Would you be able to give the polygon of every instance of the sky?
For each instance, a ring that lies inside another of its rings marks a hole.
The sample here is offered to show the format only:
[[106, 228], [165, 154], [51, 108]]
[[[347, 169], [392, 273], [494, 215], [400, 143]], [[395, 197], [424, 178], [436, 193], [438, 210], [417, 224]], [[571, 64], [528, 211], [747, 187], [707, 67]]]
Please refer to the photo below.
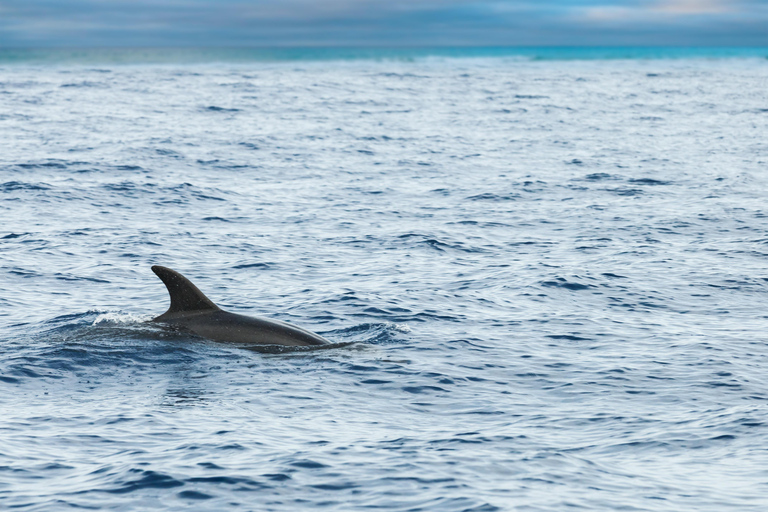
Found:
[[370, 46], [396, 47], [449, 46], [768, 46], [768, 0], [349, 0], [0, 0], [0, 48], [38, 47], [235, 46], [243, 47]]

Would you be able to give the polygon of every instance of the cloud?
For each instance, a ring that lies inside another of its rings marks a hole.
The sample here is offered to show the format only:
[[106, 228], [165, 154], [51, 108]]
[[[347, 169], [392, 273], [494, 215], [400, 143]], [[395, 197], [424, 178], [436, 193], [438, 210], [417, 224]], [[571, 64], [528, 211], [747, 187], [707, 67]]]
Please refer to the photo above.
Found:
[[716, 14], [739, 11], [739, 7], [738, 2], [720, 0], [660, 0], [654, 5], [650, 7], [650, 11], [680, 15]]
[[577, 10], [576, 19], [601, 22], [620, 21], [644, 21], [651, 20], [668, 21], [672, 18], [678, 18], [694, 16], [733, 14], [746, 13], [748, 5], [737, 0], [656, 0], [632, 5], [605, 5], [585, 6]]
[[763, 0], [362, 0], [0, 0], [0, 46], [255, 46], [376, 45], [380, 46], [451, 45], [609, 45], [642, 44], [735, 44], [768, 45], [768, 2]]

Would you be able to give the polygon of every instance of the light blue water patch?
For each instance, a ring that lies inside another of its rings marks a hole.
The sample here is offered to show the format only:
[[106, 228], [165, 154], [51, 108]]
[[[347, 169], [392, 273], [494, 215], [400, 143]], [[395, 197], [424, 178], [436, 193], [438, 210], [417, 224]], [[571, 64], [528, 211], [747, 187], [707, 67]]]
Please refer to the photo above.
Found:
[[[422, 58], [394, 60], [141, 64], [3, 65], [0, 75], [0, 510], [389, 510], [474, 511], [512, 510], [763, 511], [768, 493], [767, 409], [768, 196], [768, 63], [765, 59], [565, 60]], [[220, 306], [236, 313], [267, 316], [300, 325], [346, 347], [308, 353], [262, 353], [169, 331], [147, 322], [169, 306], [166, 289], [149, 268], [155, 263], [181, 271]]]

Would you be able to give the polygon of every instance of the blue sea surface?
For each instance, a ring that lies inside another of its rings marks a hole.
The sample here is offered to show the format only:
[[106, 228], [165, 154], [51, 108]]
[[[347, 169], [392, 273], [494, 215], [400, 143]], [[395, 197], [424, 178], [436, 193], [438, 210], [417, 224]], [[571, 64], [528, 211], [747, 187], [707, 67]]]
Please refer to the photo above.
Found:
[[488, 58], [502, 58], [529, 61], [548, 60], [627, 60], [768, 58], [768, 47], [690, 47], [640, 46], [575, 46], [461, 47], [394, 47], [390, 48], [370, 47], [145, 47], [41, 48], [0, 48], [0, 65], [17, 64], [82, 65], [171, 64], [342, 61], [419, 61], [427, 59]]
[[[351, 510], [436, 511], [764, 511], [768, 506], [768, 70], [766, 55], [683, 55], [678, 58], [521, 58], [517, 55], [433, 55], [414, 58], [174, 59], [10, 59], [5, 51], [0, 69], [0, 510], [221, 510], [244, 511]], [[146, 322], [168, 308], [167, 290], [149, 268], [156, 263], [181, 271], [224, 310], [292, 322], [348, 346], [319, 351], [261, 353], [236, 344], [216, 343]]]

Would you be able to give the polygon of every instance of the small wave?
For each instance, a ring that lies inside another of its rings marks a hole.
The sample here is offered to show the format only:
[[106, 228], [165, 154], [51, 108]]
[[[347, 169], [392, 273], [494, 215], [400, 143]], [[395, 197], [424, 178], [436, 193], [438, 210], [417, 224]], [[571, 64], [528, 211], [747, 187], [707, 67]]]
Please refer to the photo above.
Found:
[[50, 186], [44, 183], [27, 183], [15, 181], [5, 182], [7, 183], [0, 184], [0, 191], [5, 192], [10, 192], [22, 190], [40, 191], [41, 190], [50, 190]]
[[230, 268], [237, 269], [260, 268], [264, 269], [268, 269], [272, 267], [273, 263], [269, 262], [257, 262], [255, 263], [245, 263], [236, 265]]
[[610, 180], [617, 180], [622, 178], [606, 173], [592, 173], [584, 176], [583, 180], [592, 182]]
[[237, 112], [241, 111], [241, 109], [233, 108], [227, 108], [216, 106], [209, 106], [204, 108], [204, 110], [214, 112]]
[[120, 486], [110, 489], [102, 489], [103, 492], [115, 494], [123, 494], [145, 489], [165, 489], [183, 486], [184, 483], [168, 475], [150, 470], [145, 470], [133, 469], [129, 472], [139, 474], [138, 478], [124, 482]]
[[25, 169], [49, 168], [60, 169], [66, 169], [70, 165], [81, 164], [84, 162], [73, 162], [51, 161], [36, 163], [28, 163], [18, 164], [18, 167]]
[[443, 388], [436, 386], [426, 385], [421, 386], [406, 386], [402, 387], [403, 391], [413, 394], [420, 394], [434, 392], [447, 392], [447, 390]]
[[659, 180], [648, 178], [640, 178], [636, 179], [630, 179], [629, 182], [630, 183], [642, 185], [656, 186], [659, 185], [668, 185], [672, 182], [669, 181]]
[[109, 88], [108, 84], [100, 82], [84, 81], [82, 82], [72, 83], [68, 83], [60, 85], [60, 88]]
[[397, 78], [401, 79], [408, 78], [430, 78], [424, 75], [419, 75], [407, 72], [402, 73], [392, 72], [381, 72], [374, 75], [375, 76], [389, 78]]
[[[591, 338], [589, 338], [573, 335], [546, 335], [547, 338], [559, 340], [578, 341], [587, 341]], [[556, 365], [547, 365], [550, 366], [557, 367], [570, 366], [564, 363], [560, 363]]]
[[189, 490], [185, 490], [187, 491], [182, 491], [178, 493], [178, 497], [183, 499], [200, 500], [204, 500], [213, 498], [212, 495], [207, 494], [197, 491]]
[[118, 183], [108, 183], [103, 185], [103, 188], [111, 192], [116, 192], [122, 195], [133, 196], [139, 192], [142, 194], [149, 194], [153, 193], [154, 184], [139, 184], [129, 181], [123, 181]]
[[639, 189], [622, 187], [610, 189], [604, 189], [607, 191], [615, 194], [619, 196], [624, 196], [629, 197], [636, 196], [644, 194], [643, 190]]
[[521, 196], [517, 194], [504, 194], [485, 193], [481, 194], [468, 197], [467, 199], [473, 201], [490, 201], [499, 202], [514, 201], [519, 200]]
[[101, 279], [89, 277], [81, 276], [77, 276], [70, 274], [57, 273], [53, 275], [59, 280], [70, 281], [86, 281], [98, 283], [108, 283], [110, 281]]
[[398, 334], [408, 334], [412, 332], [408, 325], [388, 322], [382, 323], [368, 323], [360, 324], [347, 328], [324, 333], [324, 335], [335, 339], [339, 338], [373, 344], [384, 344], [398, 341]]
[[456, 241], [452, 242], [441, 240], [433, 236], [416, 233], [407, 233], [399, 236], [397, 238], [403, 241], [415, 242], [417, 246], [426, 247], [441, 252], [445, 252], [448, 250], [455, 250], [470, 253], [482, 253], [487, 252], [486, 250], [481, 248], [468, 246], [461, 242]]
[[144, 315], [138, 315], [116, 311], [100, 313], [93, 321], [90, 325], [97, 326], [111, 326], [134, 325], [148, 321], [151, 317]]
[[196, 477], [188, 478], [185, 482], [200, 484], [216, 484], [235, 485], [244, 486], [248, 488], [257, 488], [266, 487], [265, 485], [258, 481], [249, 478], [232, 476], [215, 476], [213, 477]]
[[61, 315], [45, 321], [43, 325], [56, 327], [73, 326], [92, 325], [94, 319], [99, 315], [106, 311], [90, 310], [84, 313], [76, 313]]
[[554, 280], [546, 281], [542, 281], [540, 284], [545, 287], [562, 288], [574, 291], [579, 291], [594, 288], [594, 285], [578, 283], [569, 281], [561, 277], [559, 277]]

